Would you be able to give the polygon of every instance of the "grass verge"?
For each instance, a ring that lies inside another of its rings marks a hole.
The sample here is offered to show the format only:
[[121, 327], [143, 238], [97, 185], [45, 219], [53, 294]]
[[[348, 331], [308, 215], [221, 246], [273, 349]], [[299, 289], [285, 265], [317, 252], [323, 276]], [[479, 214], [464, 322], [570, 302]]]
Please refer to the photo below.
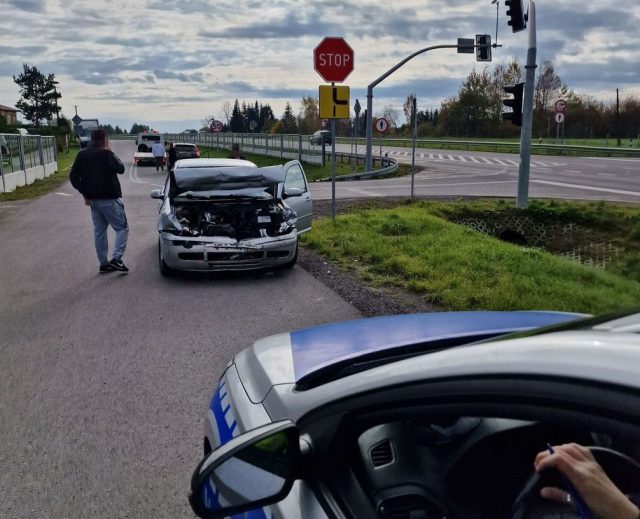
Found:
[[[329, 160], [325, 166], [303, 162], [303, 167], [308, 180], [314, 182], [332, 175], [332, 166]], [[281, 159], [277, 157], [253, 154], [243, 152], [243, 156], [248, 160], [255, 163], [257, 166], [262, 167], [286, 163], [289, 159]], [[229, 150], [216, 150], [215, 148], [203, 147], [201, 149], [203, 157], [220, 158], [227, 158], [229, 154]], [[336, 176], [348, 175], [354, 173], [351, 165], [338, 162], [336, 164]], [[411, 165], [400, 164], [395, 176], [403, 176], [411, 173]], [[359, 167], [360, 172], [364, 171], [364, 166]]]
[[9, 193], [0, 193], [0, 202], [33, 199], [48, 193], [60, 185], [68, 179], [69, 170], [78, 152], [78, 148], [71, 147], [69, 153], [62, 152], [58, 156], [58, 169], [54, 174], [44, 179], [38, 179], [30, 185], [22, 186]]
[[640, 283], [609, 272], [587, 267], [555, 256], [540, 249], [519, 247], [479, 233], [436, 216], [425, 203], [415, 203], [391, 209], [362, 209], [338, 218], [335, 224], [327, 218], [315, 221], [313, 231], [303, 238], [304, 244], [342, 267], [353, 270], [368, 284], [375, 286], [395, 286], [418, 294], [426, 300], [443, 308], [455, 310], [495, 310], [538, 309], [592, 313], [596, 314], [640, 305]]

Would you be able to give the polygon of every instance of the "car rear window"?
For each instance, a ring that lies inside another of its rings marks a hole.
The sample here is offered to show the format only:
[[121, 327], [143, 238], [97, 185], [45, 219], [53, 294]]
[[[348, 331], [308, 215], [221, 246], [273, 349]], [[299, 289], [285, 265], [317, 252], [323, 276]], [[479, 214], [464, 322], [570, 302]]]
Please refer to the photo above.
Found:
[[176, 150], [179, 151], [194, 151], [195, 149], [195, 145], [190, 145], [186, 144], [188, 145], [175, 145]]
[[160, 142], [161, 137], [159, 136], [161, 135], [143, 135], [142, 138], [143, 141], [147, 141]]

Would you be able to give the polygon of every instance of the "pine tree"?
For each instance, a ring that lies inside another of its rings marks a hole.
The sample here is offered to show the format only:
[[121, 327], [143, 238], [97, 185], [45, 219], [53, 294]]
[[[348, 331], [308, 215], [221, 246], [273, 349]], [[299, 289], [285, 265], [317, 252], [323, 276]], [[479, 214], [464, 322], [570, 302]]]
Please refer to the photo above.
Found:
[[40, 121], [52, 119], [58, 112], [57, 103], [57, 99], [61, 98], [61, 94], [57, 92], [55, 78], [54, 74], [43, 75], [35, 66], [31, 67], [25, 63], [23, 65], [23, 72], [17, 76], [13, 76], [13, 80], [20, 88], [21, 99], [16, 103], [16, 107], [21, 110], [25, 118], [34, 123], [36, 129], [40, 129]]

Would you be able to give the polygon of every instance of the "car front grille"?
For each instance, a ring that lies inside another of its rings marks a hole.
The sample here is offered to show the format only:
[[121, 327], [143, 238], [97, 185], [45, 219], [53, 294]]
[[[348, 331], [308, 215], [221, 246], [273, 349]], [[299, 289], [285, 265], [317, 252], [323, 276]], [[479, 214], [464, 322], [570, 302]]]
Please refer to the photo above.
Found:
[[252, 251], [248, 252], [207, 252], [207, 261], [241, 261], [261, 259], [264, 257], [264, 253], [261, 251]]

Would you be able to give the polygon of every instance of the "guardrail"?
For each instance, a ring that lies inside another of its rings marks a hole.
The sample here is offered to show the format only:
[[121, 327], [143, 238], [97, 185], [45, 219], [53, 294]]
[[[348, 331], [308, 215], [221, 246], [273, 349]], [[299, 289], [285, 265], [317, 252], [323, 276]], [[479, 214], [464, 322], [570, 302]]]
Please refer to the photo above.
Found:
[[[386, 157], [372, 157], [373, 170], [366, 172], [361, 172], [350, 174], [336, 176], [336, 181], [359, 180], [388, 177], [394, 174], [398, 168], [398, 161], [393, 158], [385, 156]], [[336, 153], [336, 161], [339, 157], [343, 163], [345, 158], [350, 165], [353, 158], [355, 157], [352, 154], [342, 153]], [[332, 177], [328, 176], [315, 181], [331, 181]], [[364, 163], [364, 156], [358, 156], [356, 162], [362, 161]], [[380, 163], [380, 169], [375, 169], [376, 165], [376, 161]]]
[[57, 169], [57, 154], [55, 137], [51, 136], [4, 134], [0, 134], [0, 192], [12, 192], [18, 187], [31, 184], [37, 179], [43, 179], [53, 174]]
[[[582, 156], [636, 157], [640, 157], [640, 148], [626, 147], [604, 147], [577, 145], [537, 143], [531, 142], [531, 149], [532, 153], [548, 155], [565, 155], [574, 154]], [[420, 139], [416, 141], [416, 148], [442, 149], [454, 150], [459, 149], [469, 151], [474, 150], [513, 153], [518, 153], [520, 148], [520, 142], [479, 141], [426, 139]], [[374, 147], [380, 144], [387, 147], [394, 146], [412, 148], [412, 140], [401, 138], [374, 139]], [[353, 138], [346, 138], [337, 138], [336, 141], [345, 144], [353, 143]], [[360, 146], [365, 144], [365, 139], [357, 139]]]

